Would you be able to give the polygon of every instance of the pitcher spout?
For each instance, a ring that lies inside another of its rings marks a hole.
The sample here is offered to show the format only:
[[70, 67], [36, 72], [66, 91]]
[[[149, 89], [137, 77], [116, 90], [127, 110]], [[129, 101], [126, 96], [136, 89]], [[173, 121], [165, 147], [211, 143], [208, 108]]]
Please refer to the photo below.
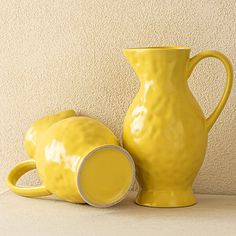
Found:
[[184, 77], [186, 77], [186, 70], [189, 58], [190, 52], [190, 48], [186, 47], [166, 46], [168, 47], [156, 47], [134, 48], [129, 48], [123, 50], [124, 55], [127, 59], [133, 69], [141, 81], [144, 80], [149, 80], [149, 78], [163, 79], [163, 83], [165, 83], [171, 79], [171, 83], [173, 79], [178, 83], [183, 80]]

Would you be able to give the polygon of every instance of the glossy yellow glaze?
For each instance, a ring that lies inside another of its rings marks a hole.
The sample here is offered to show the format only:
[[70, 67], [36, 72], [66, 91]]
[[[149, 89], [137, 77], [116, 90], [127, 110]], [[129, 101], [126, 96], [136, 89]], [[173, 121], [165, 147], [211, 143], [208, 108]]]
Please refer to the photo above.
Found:
[[38, 138], [39, 140], [40, 135], [44, 133], [51, 125], [57, 122], [66, 118], [76, 116], [76, 115], [75, 111], [71, 110], [68, 110], [57, 113], [53, 115], [46, 116], [34, 122], [31, 126], [26, 133], [24, 140], [24, 148], [27, 154], [32, 158], [36, 157], [35, 156], [35, 151], [37, 143]]
[[[91, 153], [90, 157], [84, 162], [79, 174], [79, 187], [82, 191], [84, 196], [86, 196], [86, 202], [95, 202], [104, 205], [109, 204], [115, 200], [113, 199], [120, 199], [120, 196], [123, 196], [129, 189], [131, 182], [133, 178], [133, 170], [134, 166], [130, 165], [130, 161], [119, 149], [115, 148], [103, 148]], [[109, 158], [104, 158], [104, 156], [107, 157]]]
[[[119, 142], [111, 130], [98, 121], [90, 118], [81, 116], [77, 117], [70, 112], [73, 117], [62, 119], [56, 121], [55, 116], [50, 117], [54, 120], [54, 122], [48, 118], [42, 119], [37, 128], [33, 125], [36, 134], [35, 155], [32, 159], [19, 164], [9, 173], [7, 183], [11, 190], [20, 195], [34, 197], [53, 194], [67, 201], [78, 203], [86, 203], [99, 207], [105, 207], [113, 205], [122, 200], [128, 191], [133, 181], [134, 175], [134, 165], [129, 153], [119, 146]], [[43, 185], [35, 187], [24, 187], [16, 186], [17, 181], [24, 173], [36, 167]], [[39, 136], [37, 130], [42, 133]], [[39, 128], [43, 126], [43, 131]], [[46, 124], [42, 123], [46, 120]]]
[[[135, 160], [137, 178], [140, 186], [140, 190], [135, 201], [141, 205], [156, 207], [179, 207], [192, 205], [196, 203], [196, 199], [192, 191], [192, 184], [202, 164], [207, 146], [208, 133], [222, 110], [231, 91], [233, 73], [231, 64], [227, 58], [219, 52], [215, 51], [206, 51], [199, 54], [190, 59], [190, 49], [186, 47], [159, 47], [155, 48], [148, 48], [128, 49], [124, 50], [124, 54], [140, 79], [140, 89], [129, 108], [124, 122], [123, 137], [124, 146], [131, 154]], [[218, 105], [210, 117], [206, 119], [202, 111], [188, 87], [187, 80], [196, 64], [202, 59], [208, 57], [213, 57], [217, 58], [223, 62], [227, 73], [227, 80], [224, 93]]]

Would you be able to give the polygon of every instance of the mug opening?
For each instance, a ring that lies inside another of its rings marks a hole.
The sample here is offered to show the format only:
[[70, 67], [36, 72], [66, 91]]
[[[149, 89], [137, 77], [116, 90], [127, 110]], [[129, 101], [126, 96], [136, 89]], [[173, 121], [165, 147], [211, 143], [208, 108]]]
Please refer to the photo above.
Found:
[[131, 51], [135, 50], [133, 51], [144, 50], [190, 50], [190, 48], [185, 46], [154, 46], [152, 47], [148, 47], [132, 48], [127, 48], [123, 50], [126, 51]]

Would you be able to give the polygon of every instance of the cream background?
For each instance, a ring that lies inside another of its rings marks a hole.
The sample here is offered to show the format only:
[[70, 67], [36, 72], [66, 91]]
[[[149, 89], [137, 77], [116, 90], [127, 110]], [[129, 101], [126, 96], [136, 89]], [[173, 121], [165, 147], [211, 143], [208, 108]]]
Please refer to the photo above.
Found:
[[63, 236], [67, 235], [92, 236], [144, 236], [148, 235], [169, 236], [234, 236], [236, 233], [236, 196], [197, 194], [199, 202], [197, 205], [190, 207], [161, 209], [159, 208], [141, 207], [133, 203], [136, 192], [131, 192], [126, 199], [117, 205], [109, 208], [97, 208], [82, 204], [73, 204], [50, 197], [42, 199], [34, 199], [19, 197], [10, 192], [0, 194], [0, 223], [1, 235], [5, 236]]
[[[26, 158], [22, 146], [23, 134], [34, 120], [44, 115], [70, 108], [103, 121], [107, 125], [120, 137], [124, 115], [138, 88], [138, 81], [122, 54], [122, 48], [131, 47], [162, 45], [185, 45], [192, 48], [192, 55], [207, 49], [219, 50], [229, 56], [236, 70], [236, 0], [196, 0], [192, 1], [184, 0], [151, 0], [147, 1], [129, 0], [96, 0], [79, 1], [75, 0], [60, 0], [56, 1], [48, 0], [28, 0], [22, 1], [0, 0], [0, 107], [1, 111], [0, 128], [0, 192], [5, 189], [5, 177], [10, 168]], [[209, 144], [205, 162], [199, 174], [194, 187], [197, 192], [208, 193], [224, 193], [231, 194], [236, 193], [236, 104], [235, 85], [229, 100], [222, 114], [209, 135]], [[193, 91], [206, 114], [210, 113], [216, 105], [223, 91], [225, 73], [222, 65], [213, 59], [208, 59], [198, 65], [192, 76], [190, 83]], [[25, 181], [35, 183], [37, 178], [32, 175]]]

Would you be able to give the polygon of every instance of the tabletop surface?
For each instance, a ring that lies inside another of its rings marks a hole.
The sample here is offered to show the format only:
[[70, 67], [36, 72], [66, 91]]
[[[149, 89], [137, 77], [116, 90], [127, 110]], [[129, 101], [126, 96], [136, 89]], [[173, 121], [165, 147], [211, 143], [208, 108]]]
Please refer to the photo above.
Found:
[[119, 204], [110, 208], [96, 208], [86, 205], [74, 204], [62, 201], [53, 197], [36, 199], [20, 197], [8, 191], [0, 195], [0, 235], [8, 236], [33, 235], [55, 236], [66, 235], [92, 236], [94, 235], [103, 236], [136, 235], [134, 236], [145, 235], [208, 235], [236, 235], [236, 196], [222, 195], [197, 195], [199, 203], [191, 207], [179, 208], [156, 208], [140, 207], [134, 203], [135, 192], [131, 192], [127, 198]]

